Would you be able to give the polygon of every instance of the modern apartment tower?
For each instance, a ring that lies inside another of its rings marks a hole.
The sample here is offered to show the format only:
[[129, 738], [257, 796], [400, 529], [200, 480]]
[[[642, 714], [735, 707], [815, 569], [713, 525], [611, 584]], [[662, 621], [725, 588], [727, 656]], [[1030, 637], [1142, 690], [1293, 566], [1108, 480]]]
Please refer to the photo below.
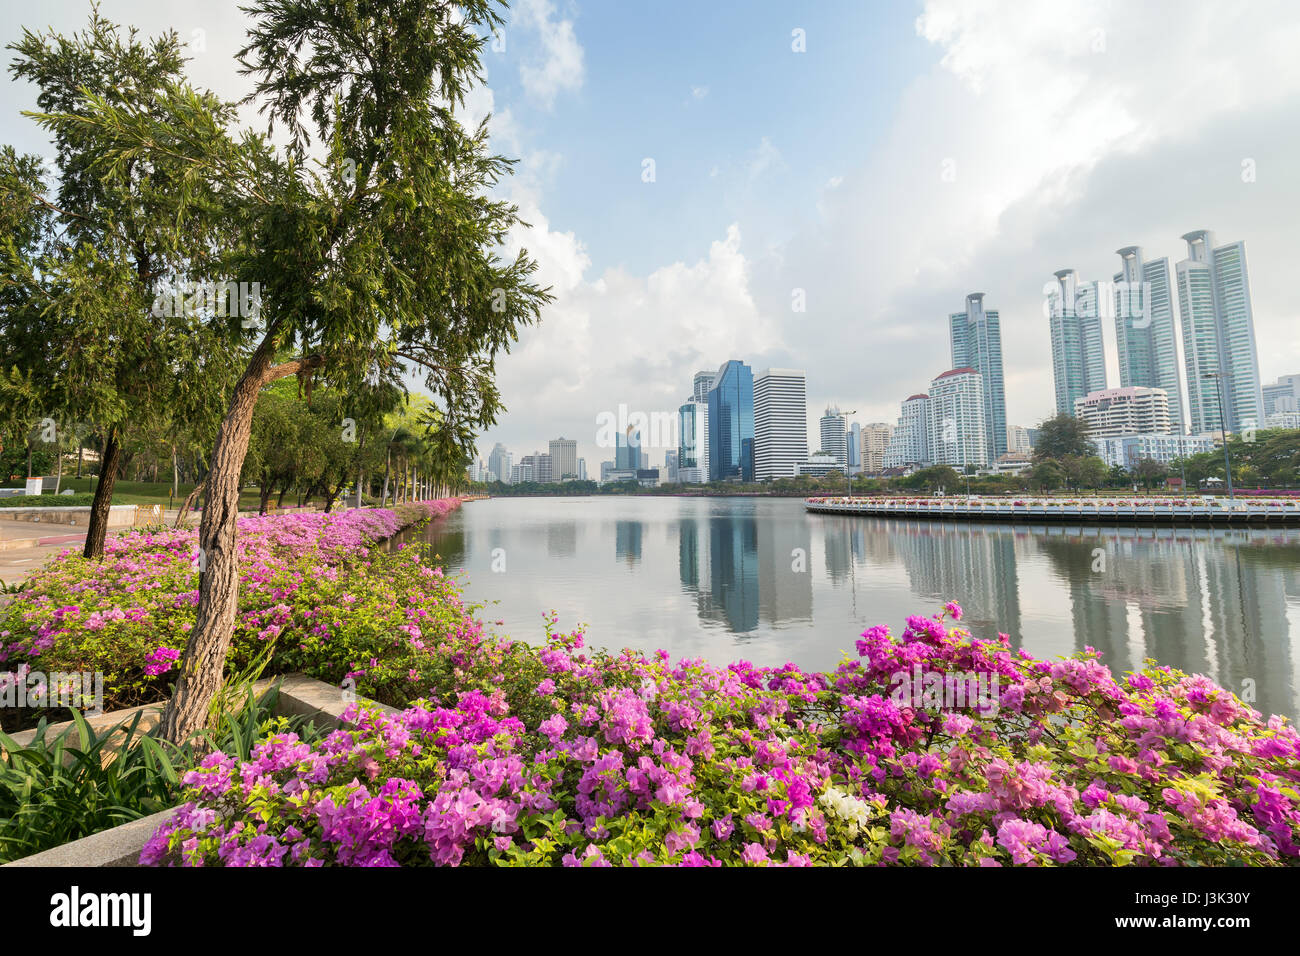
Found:
[[846, 420], [838, 407], [831, 406], [826, 408], [824, 415], [820, 419], [820, 452], [833, 456], [842, 468], [846, 468], [848, 463], [847, 451]]
[[1184, 434], [1187, 424], [1182, 399], [1182, 374], [1179, 364], [1169, 263], [1167, 258], [1144, 260], [1140, 246], [1129, 246], [1116, 250], [1121, 259], [1121, 271], [1114, 275], [1114, 318], [1120, 381], [1120, 388], [1138, 387], [1163, 389], [1168, 394], [1171, 429], [1174, 434]]
[[549, 450], [555, 480], [560, 481], [579, 477], [577, 450], [576, 440], [561, 438], [549, 441]]
[[714, 372], [700, 371], [695, 373], [693, 381], [693, 386], [692, 399], [697, 402], [707, 402], [707, 398], [708, 392], [712, 389], [716, 376]]
[[[980, 374], [974, 367], [962, 367], [943, 372], [931, 382], [929, 393], [929, 419], [930, 461], [935, 464], [947, 464], [961, 471], [970, 466], [979, 468], [991, 463], [987, 453], [992, 444], [988, 440], [985, 418], [986, 403]], [[1005, 445], [1005, 426], [1000, 444]]]
[[985, 462], [995, 461], [1006, 452], [1006, 411], [999, 311], [984, 309], [982, 293], [971, 293], [966, 298], [966, 312], [950, 314], [952, 366], [954, 370], [968, 368], [979, 374], [983, 405], [982, 428], [986, 440]]
[[709, 481], [709, 443], [708, 406], [705, 402], [689, 400], [679, 407], [679, 423], [678, 472], [679, 480], [684, 483], [701, 483]]
[[885, 423], [868, 423], [859, 429], [855, 422], [854, 429], [858, 430], [859, 460], [861, 471], [869, 475], [879, 474], [884, 469], [884, 458], [893, 434], [893, 427]]
[[911, 396], [902, 403], [900, 415], [884, 457], [883, 467], [887, 469], [924, 465], [930, 461], [929, 417], [929, 395], [924, 393]]
[[806, 373], [802, 370], [771, 368], [762, 372], [754, 381], [754, 464], [755, 480], [760, 481], [794, 476], [796, 464], [806, 459], [808, 454], [807, 435]]
[[1076, 400], [1073, 414], [1087, 425], [1089, 439], [1132, 434], [1168, 434], [1172, 433], [1167, 392], [1161, 389], [1134, 386], [1115, 389], [1098, 390]]
[[1177, 280], [1189, 401], [1189, 417], [1193, 434], [1202, 434], [1223, 428], [1234, 433], [1263, 423], [1263, 404], [1244, 241], [1214, 247], [1214, 233], [1198, 229], [1181, 237], [1188, 243], [1188, 258], [1177, 263]]
[[1097, 284], [1080, 282], [1072, 268], [1055, 272], [1056, 287], [1049, 303], [1049, 316], [1056, 404], [1057, 413], [1073, 414], [1074, 402], [1091, 392], [1106, 389], [1106, 367]]
[[754, 394], [752, 369], [742, 361], [730, 360], [720, 367], [708, 395], [709, 455], [710, 481], [737, 481], [750, 482], [754, 481]]
[[489, 456], [488, 463], [488, 470], [500, 481], [507, 484], [511, 483], [512, 475], [513, 455], [498, 441]]
[[641, 467], [641, 437], [639, 431], [633, 426], [629, 426], [625, 432], [615, 434], [615, 469], [621, 471], [634, 471]]

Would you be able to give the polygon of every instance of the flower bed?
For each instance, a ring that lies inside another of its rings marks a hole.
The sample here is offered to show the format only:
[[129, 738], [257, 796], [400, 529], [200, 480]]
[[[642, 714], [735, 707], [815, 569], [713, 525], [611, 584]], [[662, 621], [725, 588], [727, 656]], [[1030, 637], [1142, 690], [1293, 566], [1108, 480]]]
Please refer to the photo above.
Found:
[[[485, 636], [466, 614], [464, 627], [439, 627], [435, 638], [420, 623], [386, 635], [371, 635], [374, 656], [363, 676], [408, 708], [396, 716], [356, 711], [353, 726], [310, 746], [285, 733], [263, 743], [244, 763], [217, 752], [185, 777], [187, 803], [143, 848], [143, 865], [832, 865], [1295, 864], [1300, 854], [1300, 735], [1281, 717], [1267, 720], [1209, 680], [1154, 665], [1118, 681], [1092, 651], [1057, 662], [1038, 661], [999, 642], [975, 640], [959, 626], [960, 608], [950, 605], [934, 617], [910, 617], [900, 638], [874, 626], [857, 643], [858, 657], [829, 674], [737, 662], [725, 667], [633, 652], [586, 654], [581, 633], [557, 634], [551, 616], [542, 648]], [[419, 555], [398, 555], [395, 587], [423, 586]]]
[[[105, 710], [112, 710], [163, 699], [193, 623], [198, 597], [199, 559], [196, 530], [134, 531], [107, 539], [103, 562], [88, 561], [69, 550], [32, 578], [0, 614], [0, 693], [33, 673], [102, 672]], [[407, 526], [441, 516], [459, 506], [459, 499], [444, 499], [382, 509], [351, 510], [337, 513], [241, 517], [238, 522], [240, 589], [236, 631], [230, 658], [231, 668], [244, 665], [273, 642], [289, 644], [294, 637], [304, 639], [316, 624], [307, 615], [342, 576], [363, 572], [380, 553], [374, 545]], [[51, 709], [0, 710], [6, 730], [32, 725]]]

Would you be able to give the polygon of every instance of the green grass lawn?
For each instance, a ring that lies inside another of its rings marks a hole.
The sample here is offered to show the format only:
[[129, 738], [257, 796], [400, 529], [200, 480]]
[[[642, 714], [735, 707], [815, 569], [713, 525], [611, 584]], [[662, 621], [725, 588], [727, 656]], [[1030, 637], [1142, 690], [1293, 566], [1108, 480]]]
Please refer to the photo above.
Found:
[[[129, 504], [142, 505], [160, 504], [164, 507], [179, 508], [193, 487], [191, 483], [181, 483], [174, 498], [170, 497], [172, 486], [170, 482], [140, 482], [119, 480], [115, 483], [112, 504], [117, 505]], [[71, 490], [75, 493], [71, 496], [55, 496], [51, 493], [42, 494], [41, 506], [84, 506], [90, 503], [95, 478], [76, 478], [64, 476], [59, 491]], [[256, 510], [259, 505], [258, 493], [254, 490], [244, 490], [240, 497], [240, 510]], [[23, 495], [0, 499], [0, 506], [18, 507], [31, 506], [32, 502], [23, 500]], [[286, 495], [285, 504], [296, 503], [296, 499]]]

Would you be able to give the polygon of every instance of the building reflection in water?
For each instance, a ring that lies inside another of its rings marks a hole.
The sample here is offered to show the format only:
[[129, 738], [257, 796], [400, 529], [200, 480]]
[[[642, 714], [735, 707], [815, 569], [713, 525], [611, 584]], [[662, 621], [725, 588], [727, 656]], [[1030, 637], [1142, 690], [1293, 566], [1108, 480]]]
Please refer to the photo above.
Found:
[[616, 559], [624, 561], [630, 566], [640, 561], [642, 556], [643, 523], [635, 520], [617, 520], [615, 524], [615, 551]]
[[809, 623], [812, 619], [812, 574], [808, 564], [812, 530], [806, 520], [786, 521], [757, 518], [751, 513], [681, 517], [677, 523], [679, 573], [682, 590], [694, 598], [701, 621], [723, 624], [735, 634], [754, 632], [761, 623], [778, 628], [793, 623]]
[[1207, 676], [1240, 696], [1254, 695], [1253, 705], [1267, 713], [1286, 708], [1292, 697], [1296, 667], [1287, 608], [1300, 598], [1300, 535], [1261, 529], [1084, 529], [1043, 533], [1040, 546], [1069, 590], [1077, 650], [1089, 645], [1102, 652], [1104, 660], [1117, 672], [1140, 668], [1147, 657]]

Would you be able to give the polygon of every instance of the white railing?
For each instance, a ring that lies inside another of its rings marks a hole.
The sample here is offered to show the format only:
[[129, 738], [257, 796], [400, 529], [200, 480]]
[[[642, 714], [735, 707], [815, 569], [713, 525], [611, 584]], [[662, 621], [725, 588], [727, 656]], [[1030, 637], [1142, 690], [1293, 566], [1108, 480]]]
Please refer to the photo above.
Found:
[[874, 515], [905, 515], [1013, 520], [1019, 518], [1071, 518], [1101, 520], [1172, 520], [1181, 518], [1208, 521], [1279, 521], [1300, 523], [1300, 499], [1246, 499], [1208, 498], [1171, 499], [1117, 498], [1098, 499], [941, 497], [887, 498], [852, 498], [832, 496], [806, 499], [805, 506], [809, 511]]

